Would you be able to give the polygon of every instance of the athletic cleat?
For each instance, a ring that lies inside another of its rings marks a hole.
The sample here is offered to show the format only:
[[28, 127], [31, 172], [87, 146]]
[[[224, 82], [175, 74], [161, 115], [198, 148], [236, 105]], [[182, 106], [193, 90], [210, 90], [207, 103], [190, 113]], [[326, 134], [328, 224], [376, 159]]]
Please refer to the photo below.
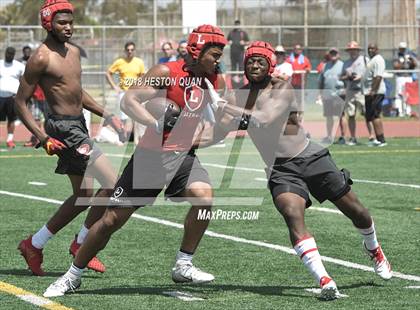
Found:
[[344, 137], [342, 136], [340, 136], [336, 142], [336, 144], [343, 145], [347, 144], [346, 143], [346, 141]]
[[43, 261], [43, 258], [42, 249], [38, 249], [33, 246], [31, 240], [32, 242], [32, 235], [30, 235], [27, 239], [23, 240], [19, 243], [18, 249], [21, 253], [21, 254], [24, 258], [29, 268], [35, 276], [44, 276], [45, 274], [41, 266]]
[[65, 295], [66, 293], [73, 292], [80, 287], [81, 283], [81, 279], [73, 280], [72, 280], [64, 275], [65, 276], [63, 276], [59, 278], [47, 288], [43, 295], [43, 296], [48, 298], [51, 297], [57, 297]]
[[8, 141], [6, 142], [7, 148], [15, 148], [16, 146], [16, 145], [13, 140]]
[[373, 147], [378, 145], [379, 144], [381, 143], [377, 140], [375, 139], [369, 139], [368, 143], [367, 144], [368, 147]]
[[193, 266], [192, 262], [187, 262], [181, 261], [183, 262], [177, 262], [172, 270], [172, 280], [176, 283], [193, 283], [197, 284], [202, 283], [206, 283], [210, 282], [214, 280], [214, 275], [204, 272], [197, 268]]
[[[106, 269], [106, 268], [102, 262], [95, 256], [89, 262], [87, 266], [87, 268], [92, 270], [96, 272], [104, 273]], [[70, 246], [69, 253], [74, 257], [75, 257], [81, 245], [77, 243], [77, 234], [74, 239]]]
[[339, 292], [337, 288], [336, 283], [330, 278], [326, 276], [325, 276], [321, 278], [320, 282], [321, 290], [320, 299], [326, 300], [327, 301], [337, 299], [339, 298]]
[[330, 137], [325, 137], [321, 140], [321, 144], [332, 144], [334, 142], [332, 138]]
[[392, 273], [392, 269], [390, 264], [386, 258], [380, 246], [374, 250], [368, 250], [366, 246], [364, 240], [363, 242], [363, 247], [365, 251], [374, 262], [374, 269], [376, 274], [382, 278], [382, 279], [387, 280], [391, 279], [393, 275]]
[[356, 146], [358, 143], [356, 138], [350, 138], [348, 142], [346, 144], [349, 146]]

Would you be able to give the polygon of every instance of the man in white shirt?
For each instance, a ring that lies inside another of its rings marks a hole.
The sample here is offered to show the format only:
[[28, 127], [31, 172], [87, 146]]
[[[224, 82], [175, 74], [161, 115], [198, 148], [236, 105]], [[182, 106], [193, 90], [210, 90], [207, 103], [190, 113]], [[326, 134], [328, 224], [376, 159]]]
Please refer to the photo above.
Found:
[[13, 148], [16, 146], [13, 139], [15, 127], [14, 123], [17, 118], [14, 101], [15, 96], [19, 87], [19, 81], [25, 70], [25, 66], [21, 62], [14, 60], [16, 50], [12, 47], [8, 47], [5, 52], [5, 59], [0, 61], [0, 121], [5, 121], [7, 117], [7, 148]]
[[276, 64], [273, 74], [272, 72], [272, 77], [277, 77], [283, 80], [288, 81], [291, 77], [293, 74], [293, 69], [291, 64], [285, 61], [286, 59], [286, 52], [283, 46], [279, 45], [275, 48]]
[[365, 96], [365, 105], [366, 109], [365, 116], [367, 122], [372, 121], [376, 138], [373, 145], [381, 147], [387, 145], [384, 136], [384, 131], [382, 122], [380, 116], [382, 109], [382, 102], [384, 98], [386, 89], [383, 77], [385, 69], [385, 60], [379, 53], [378, 48], [376, 44], [369, 44], [368, 49], [370, 60], [367, 64], [365, 72], [362, 78], [362, 91]]

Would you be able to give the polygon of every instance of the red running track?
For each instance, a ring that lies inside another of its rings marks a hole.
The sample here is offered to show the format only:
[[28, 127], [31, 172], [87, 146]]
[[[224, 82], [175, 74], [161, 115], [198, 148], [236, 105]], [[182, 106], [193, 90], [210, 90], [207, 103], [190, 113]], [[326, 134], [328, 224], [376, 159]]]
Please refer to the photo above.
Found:
[[[416, 137], [420, 138], [420, 120], [384, 120], [384, 129], [386, 137]], [[312, 122], [305, 122], [304, 126], [311, 135], [313, 137], [325, 137], [325, 122], [319, 121], [314, 121]], [[29, 140], [30, 135], [29, 131], [22, 125], [16, 126], [15, 137], [15, 141], [20, 142]], [[364, 122], [358, 120], [356, 129], [357, 137], [368, 137], [368, 132]], [[3, 121], [0, 125], [0, 140], [1, 142], [5, 141], [7, 132], [6, 125]], [[92, 131], [92, 136], [94, 136], [98, 130], [99, 125], [94, 123], [91, 127]], [[232, 132], [230, 136], [235, 135]]]

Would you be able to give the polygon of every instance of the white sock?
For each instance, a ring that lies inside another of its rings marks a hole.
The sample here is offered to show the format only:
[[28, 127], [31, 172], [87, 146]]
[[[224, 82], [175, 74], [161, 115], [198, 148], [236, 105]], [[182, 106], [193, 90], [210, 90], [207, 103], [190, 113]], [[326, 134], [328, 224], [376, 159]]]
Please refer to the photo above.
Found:
[[79, 244], [82, 244], [86, 238], [87, 234], [88, 234], [89, 230], [85, 225], [82, 225], [82, 227], [77, 236], [77, 241], [75, 241]]
[[319, 284], [322, 277], [326, 276], [329, 277], [329, 276], [324, 267], [314, 239], [313, 237], [302, 239], [295, 244], [294, 248], [297, 254], [301, 259], [303, 263], [308, 269], [317, 282]]
[[53, 235], [48, 229], [45, 224], [39, 231], [32, 236], [32, 244], [35, 248], [42, 249], [48, 241]]
[[379, 247], [379, 244], [376, 235], [375, 226], [374, 228], [374, 224], [373, 220], [372, 223], [371, 227], [364, 229], [357, 228], [362, 235], [367, 249], [370, 250], [374, 250]]
[[81, 278], [83, 273], [84, 269], [81, 269], [77, 267], [72, 263], [71, 267], [69, 269], [65, 274], [64, 276], [71, 279], [72, 281], [77, 280]]
[[14, 135], [13, 133], [9, 133], [7, 136], [7, 142], [12, 141], [13, 141]]
[[193, 254], [189, 254], [185, 253], [180, 250], [177, 252], [176, 259], [177, 263], [178, 261], [182, 261], [191, 262], [193, 258]]

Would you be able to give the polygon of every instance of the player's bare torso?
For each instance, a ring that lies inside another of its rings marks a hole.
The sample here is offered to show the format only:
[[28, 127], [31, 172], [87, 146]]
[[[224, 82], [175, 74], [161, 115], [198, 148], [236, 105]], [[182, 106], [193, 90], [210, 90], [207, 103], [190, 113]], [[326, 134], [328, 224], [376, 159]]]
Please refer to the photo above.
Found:
[[[276, 157], [281, 157], [286, 158], [293, 157], [300, 153], [306, 146], [308, 142], [304, 129], [301, 126], [301, 122], [298, 116], [301, 112], [294, 99], [293, 90], [289, 84], [279, 79], [272, 79], [270, 83], [263, 89], [250, 89], [246, 104], [246, 108], [255, 111], [264, 111], [267, 113], [275, 113], [273, 104], [270, 98], [273, 97], [273, 92], [279, 92], [275, 95], [282, 98], [283, 104], [289, 105], [271, 124], [264, 128], [255, 128], [249, 127], [248, 132], [255, 145], [268, 166], [272, 164]], [[265, 96], [268, 100], [264, 100]]]
[[33, 57], [47, 58], [43, 60], [48, 63], [44, 71], [41, 75], [39, 80], [39, 84], [43, 90], [50, 108], [53, 114], [66, 115], [80, 115], [82, 112], [82, 99], [81, 72], [80, 53], [78, 48], [66, 42], [63, 50], [58, 50], [50, 47], [44, 43], [37, 50]]

